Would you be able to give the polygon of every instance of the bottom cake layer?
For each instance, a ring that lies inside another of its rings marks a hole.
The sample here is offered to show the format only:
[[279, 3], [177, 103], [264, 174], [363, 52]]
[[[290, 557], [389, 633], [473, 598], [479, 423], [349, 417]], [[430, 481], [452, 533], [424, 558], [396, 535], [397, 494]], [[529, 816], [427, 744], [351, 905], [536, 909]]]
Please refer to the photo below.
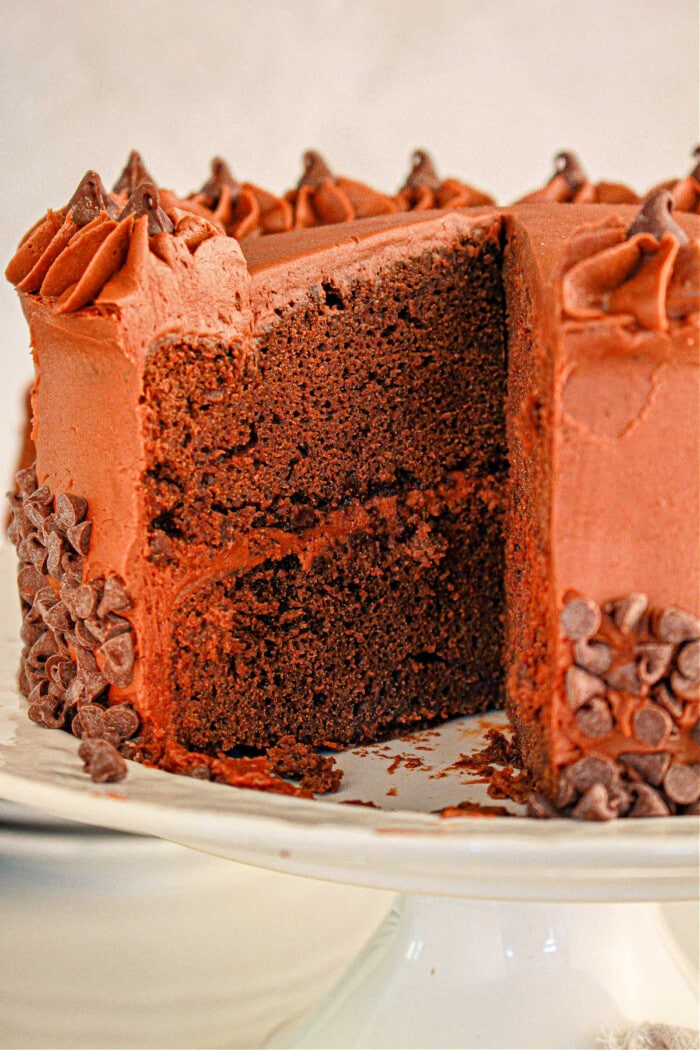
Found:
[[264, 748], [289, 735], [306, 744], [336, 747], [371, 741], [400, 729], [499, 706], [502, 702], [503, 666], [503, 544], [500, 494], [492, 481], [473, 485], [454, 474], [440, 491], [379, 498], [346, 509], [344, 517], [323, 530], [314, 529], [296, 552], [202, 579], [183, 594], [174, 609], [171, 725], [181, 745], [194, 750], [220, 754], [240, 746]]

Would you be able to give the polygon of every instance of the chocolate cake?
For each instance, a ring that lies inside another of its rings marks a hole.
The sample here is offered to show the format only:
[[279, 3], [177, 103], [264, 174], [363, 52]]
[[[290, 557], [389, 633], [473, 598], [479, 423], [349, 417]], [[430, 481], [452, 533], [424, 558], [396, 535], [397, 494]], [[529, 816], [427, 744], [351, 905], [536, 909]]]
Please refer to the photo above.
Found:
[[12, 532], [19, 551], [24, 650], [21, 683], [33, 720], [81, 735], [81, 756], [96, 779], [118, 779], [128, 758], [244, 786], [308, 793], [335, 787], [339, 773], [317, 747], [337, 749], [505, 703], [534, 784], [531, 814], [603, 819], [695, 811], [700, 796], [698, 486], [698, 216], [672, 215], [667, 188], [638, 205], [528, 203], [501, 210], [439, 181], [427, 157], [417, 153], [407, 184], [394, 199], [335, 176], [311, 153], [301, 185], [281, 199], [237, 181], [220, 161], [204, 189], [185, 201], [157, 188], [135, 154], [111, 194], [90, 172], [68, 205], [31, 229], [8, 268], [29, 322], [38, 378], [33, 393], [37, 466], [19, 473]]

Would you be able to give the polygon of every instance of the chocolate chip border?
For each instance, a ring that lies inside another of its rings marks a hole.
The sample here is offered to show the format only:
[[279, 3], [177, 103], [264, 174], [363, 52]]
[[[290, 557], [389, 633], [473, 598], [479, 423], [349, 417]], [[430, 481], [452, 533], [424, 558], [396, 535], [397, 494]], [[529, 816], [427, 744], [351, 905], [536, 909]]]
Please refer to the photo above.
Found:
[[[668, 746], [684, 727], [700, 748], [700, 723], [688, 724], [700, 697], [700, 619], [674, 606], [651, 610], [645, 593], [632, 593], [602, 605], [574, 593], [567, 597], [559, 617], [562, 636], [570, 642], [572, 660], [564, 676], [565, 696], [581, 733], [592, 741], [591, 751], [560, 771], [555, 800], [534, 793], [528, 804], [528, 814], [537, 817], [569, 816], [579, 819], [604, 821], [622, 816], [645, 817], [700, 813], [700, 763], [690, 764], [676, 760]], [[630, 750], [612, 758], [595, 750], [594, 740], [603, 740], [617, 724], [617, 707], [632, 702]]]
[[136, 656], [135, 638], [131, 622], [121, 614], [131, 609], [131, 600], [121, 579], [115, 575], [87, 581], [82, 578], [92, 530], [86, 498], [72, 493], [52, 494], [48, 486], [38, 486], [34, 465], [17, 473], [17, 491], [10, 496], [13, 517], [7, 534], [16, 547], [19, 559], [18, 584], [22, 615], [21, 637], [24, 644], [19, 677], [20, 689], [29, 701], [29, 718], [42, 727], [67, 729], [83, 739], [78, 753], [95, 782], [121, 781], [127, 773], [125, 757], [136, 757], [140, 744], [140, 718], [129, 703], [110, 704], [110, 686], [125, 687], [132, 681]]

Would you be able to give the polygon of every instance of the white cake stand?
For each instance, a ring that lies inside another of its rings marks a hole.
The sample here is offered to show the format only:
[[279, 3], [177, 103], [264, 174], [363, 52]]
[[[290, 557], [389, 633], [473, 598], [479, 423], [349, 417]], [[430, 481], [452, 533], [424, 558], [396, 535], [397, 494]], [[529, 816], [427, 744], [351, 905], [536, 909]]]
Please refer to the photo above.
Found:
[[271, 1047], [509, 1047], [565, 1048], [592, 1047], [603, 1026], [650, 1021], [697, 1026], [697, 977], [664, 926], [659, 902], [698, 898], [700, 838], [698, 818], [685, 817], [594, 824], [507, 817], [440, 817], [435, 811], [467, 800], [493, 804], [480, 784], [455, 765], [460, 756], [479, 747], [489, 726], [504, 724], [501, 715], [461, 720], [407, 739], [343, 754], [343, 790], [331, 800], [303, 800], [228, 788], [133, 765], [127, 779], [119, 785], [93, 785], [82, 772], [75, 738], [31, 725], [14, 683], [18, 657], [17, 614], [8, 559], [0, 557], [6, 598], [0, 610], [0, 796], [66, 818], [167, 839], [198, 850], [282, 872], [400, 891], [395, 909], [330, 997], [296, 1027], [276, 1034]]

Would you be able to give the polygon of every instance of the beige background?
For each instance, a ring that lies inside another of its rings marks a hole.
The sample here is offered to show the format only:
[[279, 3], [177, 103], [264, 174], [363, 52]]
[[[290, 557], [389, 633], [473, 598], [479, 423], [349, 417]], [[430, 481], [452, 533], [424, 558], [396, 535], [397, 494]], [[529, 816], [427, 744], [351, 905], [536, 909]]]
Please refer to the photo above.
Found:
[[[495, 194], [502, 203], [539, 184], [550, 174], [553, 153], [564, 146], [576, 148], [593, 178], [625, 179], [639, 189], [690, 169], [689, 153], [698, 137], [698, 5], [693, 0], [371, 0], [119, 0], [0, 0], [0, 65], [3, 156], [0, 257], [7, 261], [24, 229], [49, 207], [65, 203], [86, 168], [96, 168], [111, 186], [132, 147], [139, 147], [156, 179], [183, 192], [198, 187], [207, 175], [210, 156], [223, 153], [239, 176], [280, 191], [297, 181], [303, 148], [318, 146], [336, 169], [392, 191], [402, 183], [413, 147], [429, 146], [443, 173], [460, 175]], [[10, 287], [0, 283], [0, 483], [9, 484], [19, 422], [21, 392], [31, 375], [25, 327]]]

